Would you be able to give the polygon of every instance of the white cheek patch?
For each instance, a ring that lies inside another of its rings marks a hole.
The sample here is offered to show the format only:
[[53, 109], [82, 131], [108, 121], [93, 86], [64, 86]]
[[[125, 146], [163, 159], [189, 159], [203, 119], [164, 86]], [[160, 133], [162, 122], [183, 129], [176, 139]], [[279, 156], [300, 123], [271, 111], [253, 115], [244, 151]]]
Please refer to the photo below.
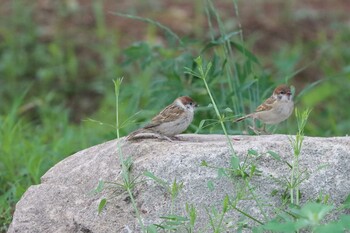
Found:
[[176, 105], [184, 109], [186, 109], [186, 105], [185, 107], [182, 102], [178, 99], [176, 101]]
[[283, 99], [288, 101], [291, 100], [291, 96], [289, 95], [285, 95], [283, 98]]
[[194, 111], [194, 107], [191, 105], [186, 105], [186, 107], [192, 114]]
[[292, 98], [292, 96], [286, 95], [280, 95], [278, 96], [279, 100], [286, 101], [290, 101]]

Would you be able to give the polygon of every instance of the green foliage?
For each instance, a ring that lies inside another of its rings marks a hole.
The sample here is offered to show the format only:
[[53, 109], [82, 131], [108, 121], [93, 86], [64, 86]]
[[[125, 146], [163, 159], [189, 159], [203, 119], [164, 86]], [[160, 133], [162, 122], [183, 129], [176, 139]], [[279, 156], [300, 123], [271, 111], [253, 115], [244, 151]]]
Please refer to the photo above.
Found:
[[211, 101], [211, 103], [215, 111], [216, 115], [229, 144], [231, 150], [233, 160], [234, 158], [234, 163], [236, 170], [238, 167], [239, 161], [236, 155], [235, 154], [233, 147], [232, 140], [230, 139], [225, 126], [224, 123], [224, 116], [220, 114], [220, 112], [214, 99], [211, 91], [208, 85], [207, 80], [209, 76], [208, 76], [212, 66], [212, 63], [210, 62], [205, 66], [203, 62], [201, 57], [197, 57], [194, 61], [195, 61], [198, 72], [194, 72], [196, 71], [189, 69], [191, 68], [185, 68], [187, 69], [187, 73], [202, 80], [204, 84]]
[[350, 221], [350, 215], [341, 215], [338, 221], [334, 221], [323, 223], [323, 221], [326, 216], [333, 208], [333, 206], [310, 202], [300, 208], [292, 207], [286, 212], [287, 214], [283, 213], [274, 219], [266, 223], [262, 226], [255, 228], [253, 232], [264, 232], [267, 230], [270, 232], [282, 232], [291, 233], [296, 232], [300, 230], [308, 230], [315, 233], [321, 233], [330, 232], [341, 233], [346, 230], [350, 230], [349, 219]]
[[[28, 121], [20, 116], [18, 112], [25, 95], [20, 100], [19, 98], [7, 115], [0, 115], [0, 140], [1, 144], [0, 149], [0, 214], [1, 228], [5, 227], [11, 219], [11, 214], [15, 204], [19, 199], [30, 184], [36, 184], [40, 182], [40, 178], [43, 174], [47, 170], [65, 157], [90, 145], [100, 142], [104, 133], [97, 128], [87, 128], [69, 125], [68, 112], [60, 108], [52, 108], [49, 112], [48, 110], [39, 112], [42, 123], [41, 125], [33, 125]], [[93, 131], [96, 136], [94, 138], [88, 137]]]

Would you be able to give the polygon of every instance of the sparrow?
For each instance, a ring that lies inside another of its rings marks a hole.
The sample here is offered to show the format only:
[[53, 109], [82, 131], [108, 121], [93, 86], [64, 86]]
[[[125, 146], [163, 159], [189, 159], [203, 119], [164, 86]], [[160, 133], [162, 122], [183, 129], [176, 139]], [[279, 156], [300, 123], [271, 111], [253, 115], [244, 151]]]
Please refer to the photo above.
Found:
[[274, 125], [279, 123], [289, 118], [293, 111], [294, 107], [293, 96], [290, 87], [283, 84], [276, 87], [271, 97], [265, 100], [265, 102], [258, 106], [254, 112], [239, 118], [234, 121], [237, 122], [241, 121], [247, 118], [253, 118], [253, 127], [249, 127], [257, 134], [261, 133], [255, 129], [255, 118], [261, 121], [264, 123], [262, 131], [266, 133], [265, 126], [266, 124], [270, 124]]
[[150, 123], [143, 127], [131, 133], [127, 136], [126, 140], [131, 140], [136, 139], [142, 137], [147, 137], [157, 135], [167, 140], [172, 141], [169, 137], [176, 138], [175, 135], [179, 134], [186, 130], [191, 123], [193, 119], [195, 109], [198, 105], [194, 100], [187, 96], [182, 96], [177, 98], [174, 102], [166, 107], [157, 115], [152, 119]]

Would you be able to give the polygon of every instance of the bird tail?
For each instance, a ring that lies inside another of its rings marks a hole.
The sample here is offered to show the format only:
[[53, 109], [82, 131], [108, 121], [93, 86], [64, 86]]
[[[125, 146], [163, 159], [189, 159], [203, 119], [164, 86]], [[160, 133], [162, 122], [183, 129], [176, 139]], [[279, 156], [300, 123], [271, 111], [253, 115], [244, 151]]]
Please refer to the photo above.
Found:
[[155, 135], [156, 133], [157, 135], [157, 133], [147, 128], [143, 127], [144, 128], [141, 128], [130, 133], [126, 138], [127, 141], [135, 140], [138, 139], [151, 137]]
[[141, 133], [143, 129], [139, 129], [137, 130], [136, 130], [130, 133], [126, 138], [127, 141], [134, 140], [137, 135]]
[[246, 119], [247, 118], [251, 117], [252, 115], [253, 114], [250, 114], [246, 115], [235, 120], [232, 122], [239, 122]]

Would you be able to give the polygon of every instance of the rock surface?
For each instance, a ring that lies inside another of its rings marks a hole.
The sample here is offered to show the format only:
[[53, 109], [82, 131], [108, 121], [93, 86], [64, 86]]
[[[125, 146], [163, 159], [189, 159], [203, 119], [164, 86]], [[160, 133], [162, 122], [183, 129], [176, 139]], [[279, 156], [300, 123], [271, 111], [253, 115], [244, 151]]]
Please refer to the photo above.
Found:
[[[127, 193], [112, 194], [106, 189], [100, 193], [91, 192], [96, 188], [99, 181], [120, 181], [120, 166], [117, 146], [118, 140], [113, 140], [81, 151], [63, 160], [48, 171], [41, 179], [41, 184], [30, 187], [17, 204], [11, 225], [8, 233], [21, 232], [91, 232], [95, 233], [116, 232], [141, 232]], [[153, 139], [137, 141], [132, 143], [121, 141], [123, 157], [131, 156], [133, 162], [132, 174], [136, 176], [148, 170], [171, 184], [174, 180], [183, 182], [183, 188], [175, 202], [174, 213], [185, 216], [185, 203], [193, 204], [196, 208], [197, 215], [196, 232], [213, 232], [207, 227], [208, 217], [205, 208], [210, 210], [214, 207], [221, 212], [223, 200], [226, 194], [233, 196], [244, 187], [242, 178], [236, 177], [232, 179], [218, 176], [218, 169], [200, 166], [204, 159], [210, 166], [221, 167], [229, 167], [231, 159], [230, 151], [225, 136], [221, 135], [181, 135], [181, 141], [172, 142]], [[306, 169], [310, 176], [301, 185], [302, 200], [316, 199], [321, 193], [330, 195], [330, 202], [339, 205], [350, 192], [350, 137], [324, 138], [316, 138], [306, 137], [300, 159], [300, 170]], [[275, 206], [281, 203], [281, 195], [286, 188], [271, 177], [281, 180], [285, 177], [289, 178], [290, 170], [286, 163], [277, 161], [267, 151], [273, 151], [279, 154], [282, 159], [291, 162], [294, 155], [287, 135], [269, 135], [267, 136], [233, 136], [240, 141], [233, 140], [234, 150], [242, 162], [246, 158], [249, 150], [253, 153], [258, 152], [259, 156], [248, 156], [248, 161], [255, 163], [261, 175], [251, 177], [251, 184], [257, 197], [261, 199], [267, 215], [272, 216], [271, 207], [265, 207], [267, 203]], [[170, 214], [171, 198], [167, 191], [151, 179], [141, 176], [144, 182], [136, 184], [134, 194], [144, 225], [161, 222], [160, 217]], [[255, 202], [249, 198], [238, 203], [238, 207], [261, 220], [262, 216]], [[232, 224], [243, 218], [238, 212], [230, 211], [225, 217], [224, 224]], [[107, 197], [107, 204], [99, 215], [97, 209], [102, 197]], [[208, 189], [208, 181], [212, 182], [213, 189]], [[270, 195], [273, 190], [278, 191], [276, 196]], [[245, 190], [245, 195], [250, 196], [249, 191]], [[326, 166], [318, 170], [321, 165]]]

